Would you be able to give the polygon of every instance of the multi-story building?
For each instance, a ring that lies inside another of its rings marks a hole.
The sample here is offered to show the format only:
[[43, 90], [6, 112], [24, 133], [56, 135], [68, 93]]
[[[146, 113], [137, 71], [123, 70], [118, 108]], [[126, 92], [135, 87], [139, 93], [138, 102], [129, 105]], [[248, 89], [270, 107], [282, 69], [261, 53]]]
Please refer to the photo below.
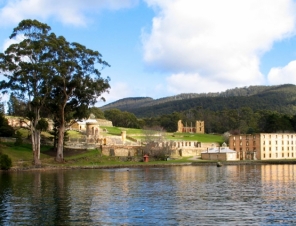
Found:
[[231, 135], [229, 138], [229, 148], [237, 152], [237, 158], [241, 160], [254, 160], [259, 159], [257, 160], [280, 159], [291, 159], [296, 158], [296, 133], [257, 133], [259, 134]]

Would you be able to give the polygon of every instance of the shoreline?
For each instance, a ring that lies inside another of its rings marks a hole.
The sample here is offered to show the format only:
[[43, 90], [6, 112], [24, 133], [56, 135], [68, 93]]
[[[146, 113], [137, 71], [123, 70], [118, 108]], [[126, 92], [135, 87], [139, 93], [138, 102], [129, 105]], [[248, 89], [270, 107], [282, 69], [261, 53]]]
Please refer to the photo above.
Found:
[[47, 165], [42, 165], [38, 167], [13, 167], [8, 170], [0, 170], [0, 172], [9, 172], [32, 171], [39, 171], [62, 170], [66, 170], [89, 169], [105, 169], [128, 168], [134, 168], [157, 167], [163, 167], [186, 166], [217, 166], [218, 162], [222, 165], [220, 166], [229, 165], [261, 165], [284, 164], [296, 164], [296, 159], [294, 160], [259, 160], [239, 161], [203, 161], [205, 162], [196, 161], [181, 163], [168, 163], [142, 164], [144, 163], [139, 164], [135, 163], [136, 164], [118, 165], [109, 165], [81, 166]]

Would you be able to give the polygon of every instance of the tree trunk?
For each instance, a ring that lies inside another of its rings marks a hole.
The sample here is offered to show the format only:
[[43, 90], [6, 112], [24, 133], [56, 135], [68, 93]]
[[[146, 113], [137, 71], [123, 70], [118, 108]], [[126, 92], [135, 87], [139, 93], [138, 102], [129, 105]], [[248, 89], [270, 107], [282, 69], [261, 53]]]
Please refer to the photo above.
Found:
[[58, 129], [58, 135], [57, 152], [56, 161], [58, 162], [62, 162], [64, 161], [63, 154], [64, 138], [65, 127], [63, 123], [62, 123]]
[[41, 165], [40, 154], [40, 131], [36, 129], [36, 126], [34, 121], [32, 121], [31, 124], [31, 138], [32, 142], [33, 158], [33, 163], [36, 167], [37, 166]]

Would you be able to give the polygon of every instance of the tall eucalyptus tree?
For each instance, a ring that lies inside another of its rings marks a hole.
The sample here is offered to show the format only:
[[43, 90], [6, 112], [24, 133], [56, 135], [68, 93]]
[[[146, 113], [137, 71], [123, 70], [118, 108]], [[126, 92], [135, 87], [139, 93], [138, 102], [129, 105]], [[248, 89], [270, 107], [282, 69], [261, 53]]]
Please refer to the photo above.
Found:
[[14, 30], [10, 38], [18, 36], [23, 37], [22, 41], [16, 44], [12, 44], [5, 52], [0, 54], [0, 72], [8, 79], [1, 81], [0, 86], [3, 92], [9, 91], [19, 98], [27, 101], [29, 110], [27, 116], [30, 121], [30, 126], [32, 138], [32, 146], [35, 166], [41, 164], [40, 157], [40, 139], [41, 131], [46, 125], [45, 121], [40, 117], [40, 112], [46, 104], [46, 108], [50, 110], [53, 116], [58, 130], [57, 161], [63, 161], [63, 148], [64, 134], [67, 123], [70, 119], [85, 117], [88, 112], [89, 105], [94, 105], [98, 97], [104, 100], [101, 94], [110, 88], [109, 82], [109, 78], [103, 79], [97, 66], [110, 66], [107, 62], [103, 61], [100, 53], [87, 48], [79, 43], [70, 43], [62, 36], [57, 37], [54, 33], [49, 33], [51, 27], [36, 20], [22, 20]]
[[104, 100], [101, 94], [110, 88], [108, 76], [106, 79], [101, 77], [101, 72], [97, 68], [99, 65], [103, 68], [110, 65], [107, 62], [103, 61], [100, 53], [87, 48], [81, 44], [75, 43], [69, 43], [63, 36], [54, 38], [51, 42], [51, 47], [54, 51], [54, 57], [52, 60], [52, 64], [54, 68], [54, 74], [51, 83], [53, 88], [50, 94], [49, 102], [56, 121], [57, 122], [58, 134], [57, 153], [56, 160], [62, 163], [63, 157], [64, 135], [67, 123], [73, 118], [78, 119], [86, 117], [89, 113], [88, 108], [90, 105], [94, 105], [99, 97]]
[[51, 90], [50, 84], [52, 72], [50, 72], [52, 69], [50, 60], [51, 58], [51, 50], [47, 44], [49, 35], [50, 27], [36, 20], [22, 20], [13, 32], [9, 38], [20, 37], [23, 39], [18, 43], [10, 45], [5, 51], [6, 52], [0, 54], [0, 73], [6, 77], [6, 80], [1, 81], [1, 88], [4, 93], [9, 91], [15, 96], [25, 101], [28, 105], [27, 117], [30, 121], [30, 127], [32, 140], [33, 160], [34, 164], [37, 165], [41, 164], [40, 157], [40, 144], [41, 124], [40, 111], [44, 104]]

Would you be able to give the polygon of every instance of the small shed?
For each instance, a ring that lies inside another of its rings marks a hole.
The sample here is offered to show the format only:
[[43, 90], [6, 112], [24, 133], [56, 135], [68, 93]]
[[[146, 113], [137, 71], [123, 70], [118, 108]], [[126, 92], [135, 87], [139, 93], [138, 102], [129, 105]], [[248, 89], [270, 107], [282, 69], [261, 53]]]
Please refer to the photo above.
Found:
[[232, 150], [227, 147], [225, 143], [221, 146], [223, 147], [212, 147], [203, 152], [201, 152], [201, 159], [205, 160], [209, 160], [226, 161], [234, 161], [238, 160], [237, 157], [236, 151]]

